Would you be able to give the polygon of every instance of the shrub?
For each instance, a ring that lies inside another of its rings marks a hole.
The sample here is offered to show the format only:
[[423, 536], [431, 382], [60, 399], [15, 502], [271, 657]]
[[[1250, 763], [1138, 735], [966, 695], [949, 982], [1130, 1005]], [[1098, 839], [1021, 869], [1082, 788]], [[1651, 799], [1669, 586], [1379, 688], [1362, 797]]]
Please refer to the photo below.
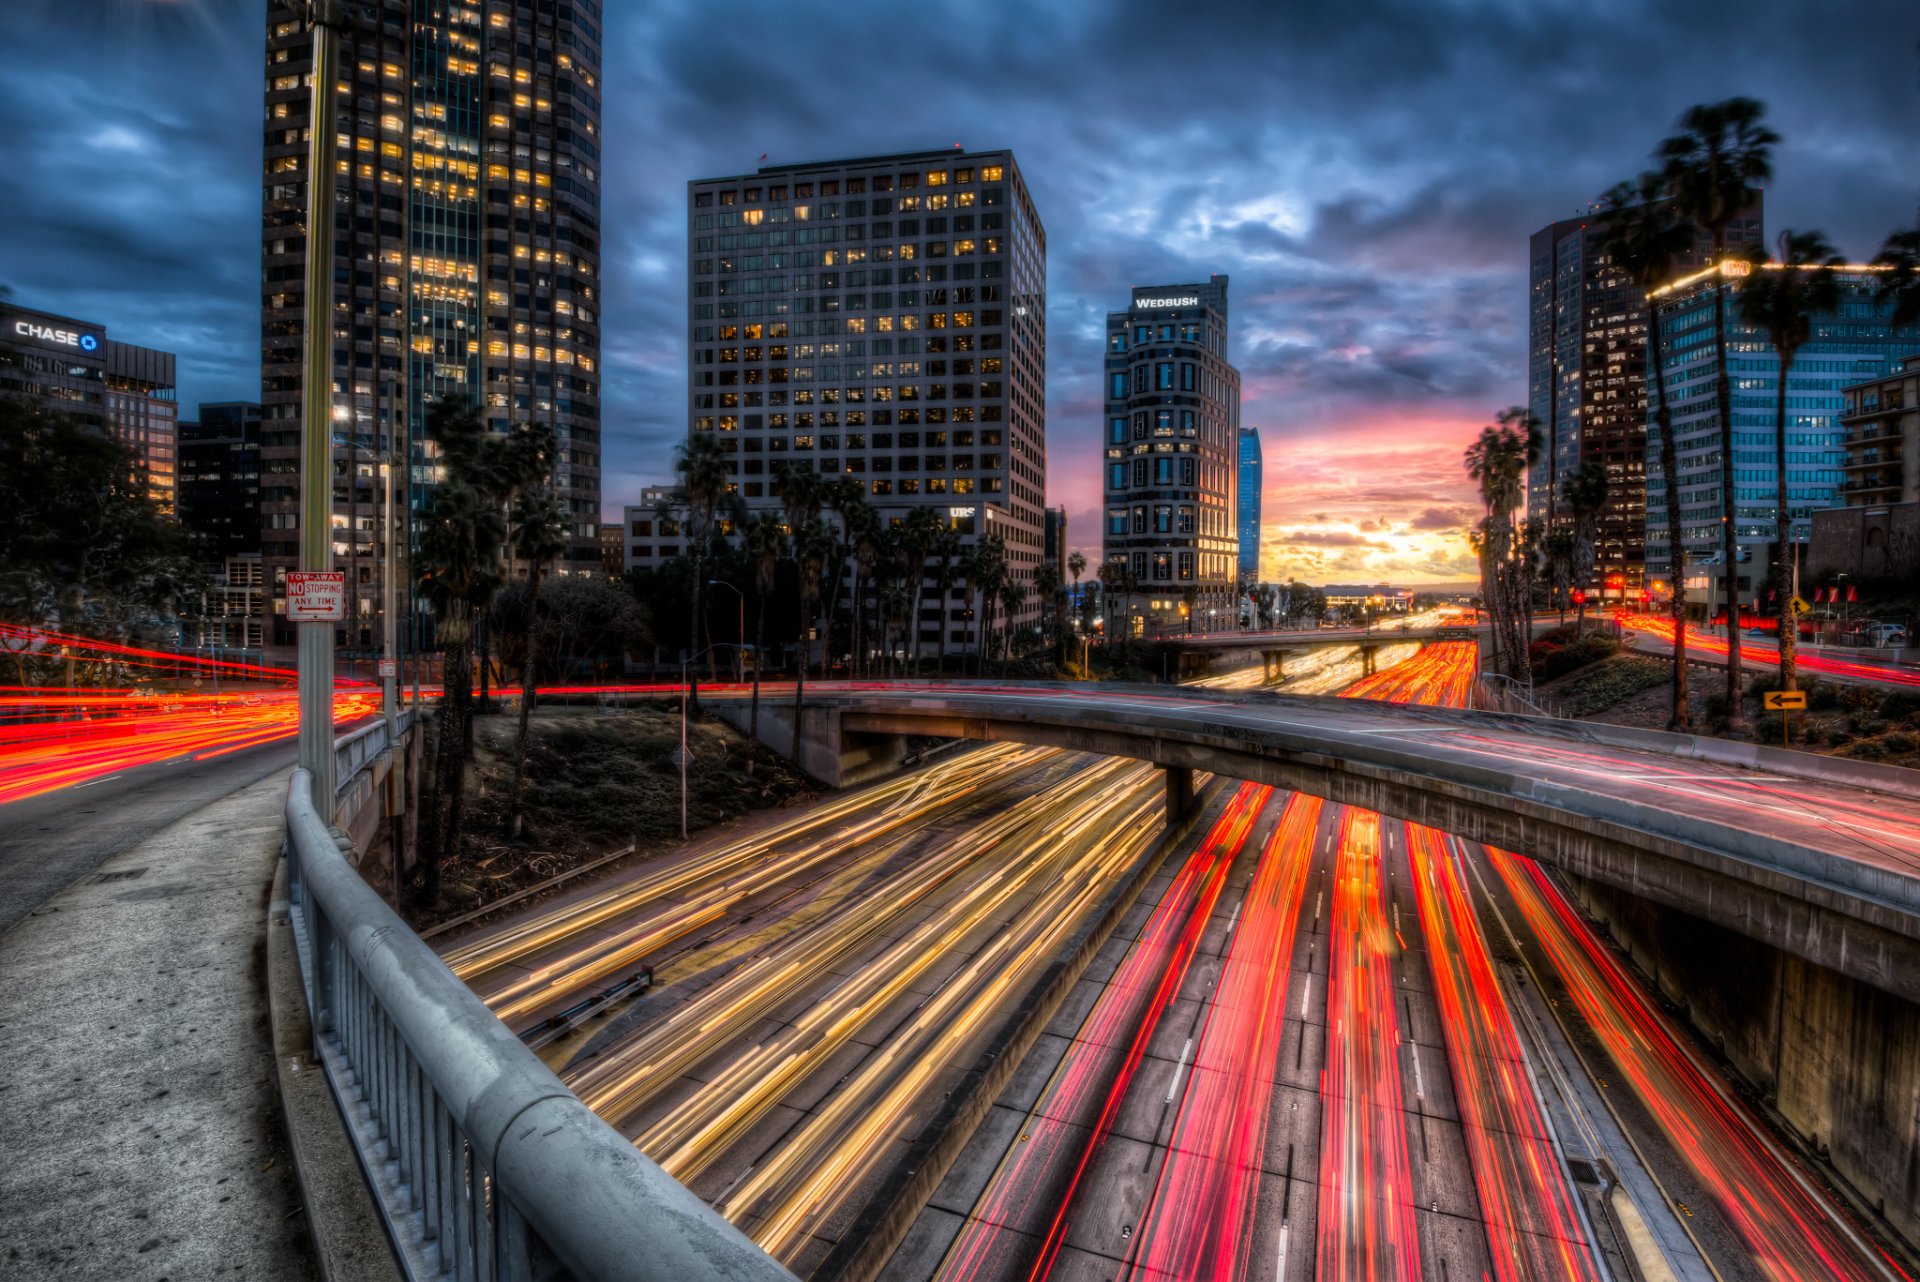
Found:
[[1887, 693], [1880, 699], [1878, 711], [1881, 718], [1890, 721], [1898, 721], [1920, 711], [1920, 692], [1904, 690], [1895, 690]]
[[1563, 644], [1556, 644], [1553, 633], [1534, 642], [1529, 650], [1529, 663], [1536, 680], [1552, 680], [1612, 656], [1624, 647], [1619, 639], [1595, 632]]

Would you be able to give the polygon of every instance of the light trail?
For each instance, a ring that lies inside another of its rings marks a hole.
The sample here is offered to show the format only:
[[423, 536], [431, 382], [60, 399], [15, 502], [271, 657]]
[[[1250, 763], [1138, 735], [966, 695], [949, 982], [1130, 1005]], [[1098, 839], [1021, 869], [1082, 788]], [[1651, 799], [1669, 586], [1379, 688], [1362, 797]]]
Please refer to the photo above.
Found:
[[1817, 1191], [1814, 1184], [1727, 1092], [1717, 1086], [1683, 1045], [1682, 1035], [1642, 994], [1640, 989], [1536, 863], [1493, 847], [1482, 847], [1583, 1017], [1629, 1087], [1730, 1230], [1746, 1248], [1755, 1271], [1772, 1282], [1800, 1282], [1815, 1278], [1840, 1282], [1887, 1282], [1910, 1277], [1854, 1227], [1846, 1213]]
[[[1045, 1276], [1062, 1245], [1080, 1182], [1105, 1143], [1163, 1016], [1180, 991], [1232, 864], [1272, 789], [1242, 782], [1197, 848], [1186, 858], [1079, 1030], [1023, 1127], [1024, 1140], [1008, 1153], [943, 1261], [938, 1276], [944, 1279], [979, 1279], [1010, 1276], [1030, 1266], [1034, 1276]], [[1050, 1196], [1057, 1209], [1031, 1260], [1006, 1258], [1004, 1252], [1020, 1252], [1030, 1239], [1006, 1228], [1044, 1208]], [[1052, 1195], [1054, 1171], [1069, 1162], [1073, 1168], [1062, 1193]]]
[[1120, 1277], [1163, 1279], [1231, 1279], [1250, 1271], [1255, 1202], [1265, 1149], [1296, 925], [1323, 802], [1297, 793], [1290, 798], [1261, 855], [1206, 1018], [1162, 1166]]
[[[1803, 672], [1873, 683], [1904, 686], [1920, 686], [1920, 672], [1885, 665], [1862, 663], [1831, 657], [1803, 646], [1796, 651], [1796, 670]], [[1728, 640], [1723, 636], [1707, 633], [1689, 625], [1687, 631], [1687, 646], [1690, 659], [1705, 655], [1724, 665], [1729, 651]], [[1747, 636], [1742, 636], [1743, 666], [1764, 670], [1768, 666], [1778, 669], [1779, 657], [1777, 643]], [[1622, 626], [1635, 631], [1645, 632], [1669, 644], [1675, 639], [1672, 618], [1642, 614], [1621, 615]]]
[[1404, 825], [1423, 932], [1472, 1170], [1485, 1222], [1494, 1282], [1597, 1282], [1600, 1277], [1576, 1205], [1576, 1197], [1546, 1123], [1458, 861], [1455, 841], [1421, 825]]
[[[914, 860], [905, 870], [889, 875], [883, 894], [866, 894], [873, 864], [891, 859], [894, 851], [884, 847], [841, 874], [843, 889], [839, 902], [815, 919], [754, 951], [748, 960], [668, 1014], [615, 1045], [602, 1050], [593, 1061], [565, 1075], [569, 1087], [600, 1116], [616, 1123], [627, 1118], [705, 1058], [751, 1030], [756, 1022], [810, 988], [909, 913], [1032, 822], [1035, 810], [1058, 804], [1056, 798], [1045, 792], [1009, 807]], [[1083, 786], [1070, 779], [1050, 790], [1055, 793]], [[656, 983], [673, 983], [670, 975], [656, 975]]]
[[1318, 1275], [1328, 1280], [1420, 1279], [1422, 1275], [1398, 1058], [1399, 1037], [1392, 966], [1396, 951], [1385, 911], [1378, 815], [1347, 807], [1342, 811], [1329, 934], [1330, 970], [1327, 997], [1327, 1055], [1321, 1088], [1322, 1119], [1317, 1217]]
[[[1151, 817], [1160, 802], [1152, 768], [1128, 765], [1128, 778], [1104, 782], [1097, 795], [1056, 820], [1026, 849], [1038, 855], [1015, 875], [1035, 889], [1016, 917], [969, 957], [965, 965], [920, 1006], [911, 1018], [726, 1199], [720, 1209], [777, 1257], [791, 1260], [811, 1231], [891, 1157], [890, 1137], [896, 1136], [941, 1074], [1005, 1013], [1004, 1006], [1047, 964], [1083, 922], [1088, 911], [1156, 837]], [[661, 1164], [679, 1177], [671, 1155]]]
[[1426, 646], [1411, 659], [1362, 678], [1340, 692], [1340, 697], [1366, 699], [1395, 703], [1414, 703], [1452, 707], [1470, 707], [1472, 689], [1478, 670], [1478, 648], [1476, 642], [1444, 642]]

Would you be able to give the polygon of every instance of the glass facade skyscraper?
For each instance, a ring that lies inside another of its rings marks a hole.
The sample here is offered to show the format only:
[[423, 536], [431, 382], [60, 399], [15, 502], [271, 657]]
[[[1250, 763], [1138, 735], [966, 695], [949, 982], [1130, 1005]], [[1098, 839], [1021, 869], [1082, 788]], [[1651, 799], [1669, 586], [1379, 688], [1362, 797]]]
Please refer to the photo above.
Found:
[[1228, 361], [1228, 276], [1214, 274], [1208, 283], [1135, 287], [1128, 310], [1108, 314], [1105, 367], [1103, 556], [1115, 585], [1109, 589], [1132, 628], [1193, 629], [1236, 616], [1240, 374]]
[[[439, 463], [424, 433], [425, 412], [440, 397], [469, 398], [497, 431], [524, 420], [550, 423], [560, 444], [554, 485], [573, 522], [558, 573], [600, 573], [599, 296], [600, 36], [598, 0], [378, 0], [347, 6], [351, 26], [339, 36], [333, 371], [335, 564], [349, 575], [349, 616], [337, 640], [353, 648], [378, 638], [383, 513], [378, 460], [403, 457], [411, 466], [410, 510], [418, 517], [428, 503]], [[267, 9], [263, 215], [261, 535], [276, 601], [275, 644], [290, 644], [294, 633], [279, 615], [284, 570], [296, 563], [305, 258], [305, 178], [312, 41], [304, 3], [276, 0]]]
[[1262, 446], [1257, 428], [1242, 427], [1239, 432], [1237, 499], [1238, 574], [1242, 585], [1258, 582], [1260, 570], [1262, 495], [1264, 476]]
[[[1012, 577], [1030, 590], [1016, 627], [1039, 620], [1030, 576], [1044, 554], [1046, 235], [1011, 152], [953, 149], [761, 168], [750, 173], [689, 183], [689, 432], [715, 432], [730, 457], [731, 487], [752, 510], [780, 510], [778, 464], [858, 483], [883, 521], [901, 521], [915, 507], [933, 507], [969, 544], [990, 533], [1001, 536]], [[924, 647], [944, 639], [956, 651], [977, 644], [963, 586], [946, 599], [926, 585], [917, 631]], [[667, 544], [636, 541], [630, 564], [660, 559]]]
[[[1751, 603], [1768, 579], [1768, 547], [1777, 539], [1776, 396], [1780, 365], [1765, 330], [1741, 325], [1737, 312], [1738, 276], [1709, 268], [1655, 293], [1654, 304], [1661, 331], [1663, 369], [1678, 451], [1683, 525], [1681, 537], [1690, 565], [1719, 565], [1722, 509], [1720, 436], [1715, 391], [1714, 307], [1724, 307], [1732, 390], [1736, 538], [1746, 559], [1737, 573], [1737, 590]], [[1838, 269], [1842, 300], [1835, 312], [1815, 317], [1810, 341], [1799, 349], [1788, 375], [1787, 472], [1791, 540], [1806, 542], [1813, 510], [1837, 506], [1845, 474], [1842, 424], [1846, 387], [1888, 374], [1896, 357], [1920, 351], [1920, 330], [1893, 331], [1888, 324], [1891, 305], [1876, 300], [1879, 272]], [[1649, 419], [1647, 549], [1649, 574], [1664, 579], [1673, 571], [1664, 502], [1667, 479], [1659, 469], [1659, 430]], [[1768, 263], [1751, 269], [1757, 272], [1782, 270]]]
[[[1609, 216], [1599, 213], [1551, 224], [1532, 235], [1529, 247], [1529, 408], [1539, 423], [1545, 449], [1528, 478], [1528, 515], [1561, 523], [1569, 518], [1555, 503], [1564, 479], [1588, 460], [1597, 460], [1607, 468], [1611, 491], [1597, 528], [1594, 586], [1604, 587], [1618, 577], [1623, 592], [1640, 586], [1647, 556], [1645, 534], [1648, 521], [1645, 340], [1648, 312], [1644, 293], [1609, 259], [1602, 244]], [[1734, 248], [1761, 243], [1763, 207], [1757, 202], [1728, 228], [1728, 244]], [[1711, 255], [1711, 240], [1702, 232], [1682, 269], [1705, 265]]]

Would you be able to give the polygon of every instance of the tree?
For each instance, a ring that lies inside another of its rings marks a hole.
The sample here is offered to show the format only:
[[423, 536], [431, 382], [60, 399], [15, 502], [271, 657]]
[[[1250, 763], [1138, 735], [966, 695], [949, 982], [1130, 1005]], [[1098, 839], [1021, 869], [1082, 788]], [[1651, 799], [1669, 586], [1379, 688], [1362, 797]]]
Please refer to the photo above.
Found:
[[779, 564], [787, 553], [788, 539], [782, 522], [770, 513], [762, 513], [744, 525], [742, 533], [742, 544], [756, 590], [756, 612], [752, 692], [750, 698], [749, 753], [746, 774], [752, 778], [758, 742], [758, 721], [765, 620], [768, 599], [774, 588]]
[[944, 523], [935, 508], [922, 505], [911, 510], [900, 527], [899, 543], [910, 585], [911, 600], [909, 614], [911, 636], [907, 638], [908, 655], [915, 676], [919, 670], [920, 619], [927, 559], [938, 542]]
[[[1694, 248], [1695, 228], [1681, 217], [1668, 190], [1664, 174], [1644, 171], [1634, 183], [1618, 183], [1601, 200], [1606, 219], [1601, 235], [1601, 251], [1624, 272], [1644, 296], [1672, 280], [1681, 261]], [[1652, 373], [1650, 407], [1658, 441], [1660, 469], [1664, 482], [1664, 506], [1668, 533], [1674, 649], [1670, 730], [1684, 732], [1689, 726], [1686, 649], [1686, 572], [1681, 495], [1678, 480], [1678, 453], [1665, 386], [1661, 338], [1657, 312], [1648, 300], [1644, 366]]]
[[1766, 329], [1777, 359], [1775, 408], [1776, 530], [1775, 597], [1779, 622], [1778, 644], [1782, 689], [1797, 690], [1795, 673], [1798, 630], [1793, 604], [1792, 539], [1787, 460], [1788, 427], [1787, 404], [1789, 376], [1798, 350], [1812, 339], [1815, 314], [1837, 312], [1841, 288], [1832, 269], [1844, 263], [1820, 231], [1794, 232], [1788, 228], [1778, 236], [1778, 269], [1752, 273], [1739, 295], [1740, 320], [1750, 327]]
[[1002, 633], [1002, 660], [1011, 661], [1014, 630], [1014, 621], [1025, 607], [1028, 595], [1026, 587], [1017, 580], [1009, 576], [998, 587], [997, 596], [1004, 618]]
[[941, 526], [932, 546], [932, 551], [936, 561], [935, 580], [940, 599], [938, 626], [939, 647], [938, 656], [938, 673], [945, 676], [950, 626], [951, 596], [961, 558], [962, 546], [958, 532], [949, 523]]
[[988, 658], [998, 595], [1007, 578], [1004, 543], [998, 534], [988, 534], [981, 537], [971, 550], [966, 563], [966, 571], [971, 597], [979, 600], [975, 635], [976, 651], [976, 676], [984, 676], [984, 665]]
[[1543, 558], [1549, 581], [1549, 607], [1559, 609], [1560, 625], [1564, 625], [1569, 590], [1575, 581], [1576, 540], [1573, 531], [1563, 527], [1555, 527], [1548, 532], [1542, 543]]
[[[1709, 234], [1716, 268], [1725, 261], [1727, 227], [1758, 197], [1759, 185], [1771, 178], [1771, 148], [1780, 138], [1762, 123], [1764, 105], [1750, 98], [1736, 97], [1721, 102], [1694, 106], [1680, 117], [1677, 133], [1662, 142], [1657, 154], [1664, 161], [1666, 185], [1680, 213]], [[1716, 403], [1720, 430], [1722, 553], [1728, 600], [1728, 653], [1726, 695], [1728, 729], [1737, 731], [1744, 728], [1737, 579], [1737, 535], [1731, 395], [1726, 342], [1726, 276], [1721, 276], [1720, 293], [1713, 298]]]
[[816, 515], [793, 532], [794, 553], [800, 569], [800, 635], [801, 655], [795, 687], [791, 759], [798, 763], [801, 737], [801, 719], [807, 663], [806, 652], [812, 625], [812, 607], [820, 599], [822, 570], [834, 556], [835, 542], [832, 533]]
[[[704, 618], [702, 610], [707, 560], [715, 530], [717, 515], [728, 493], [729, 457], [724, 445], [713, 432], [694, 432], [679, 446], [673, 466], [679, 479], [673, 498], [684, 514], [683, 530], [691, 566], [690, 589], [695, 655], [702, 644]], [[696, 673], [689, 667], [688, 707], [690, 715], [698, 715], [700, 708]]]
[[1076, 601], [1084, 605], [1080, 592], [1080, 580], [1087, 566], [1087, 559], [1080, 551], [1072, 551], [1067, 558], [1067, 568], [1072, 580], [1073, 594]]
[[[1571, 585], [1582, 590], [1577, 603], [1576, 634], [1583, 634], [1586, 609], [1586, 588], [1591, 585], [1596, 560], [1599, 519], [1605, 510], [1610, 492], [1610, 480], [1606, 467], [1596, 460], [1588, 459], [1562, 481], [1562, 498], [1571, 517], [1571, 549], [1568, 564], [1568, 579]], [[1550, 535], [1544, 545], [1550, 560], [1553, 554], [1552, 539]]]
[[1522, 406], [1501, 412], [1464, 453], [1467, 475], [1479, 484], [1485, 514], [1478, 528], [1476, 547], [1481, 562], [1482, 588], [1490, 619], [1496, 668], [1517, 679], [1526, 668], [1530, 612], [1531, 558], [1523, 553], [1520, 535], [1513, 522], [1524, 496], [1525, 477], [1538, 459], [1543, 444], [1538, 420]]
[[[62, 416], [41, 416], [23, 402], [0, 396], [0, 617], [31, 628], [56, 621], [62, 632], [125, 639], [140, 622], [176, 618], [179, 603], [200, 590], [201, 579], [178, 528], [162, 518], [136, 477], [132, 455], [118, 442]], [[14, 656], [22, 685], [29, 684], [23, 651]]]
[[1920, 228], [1891, 232], [1872, 264], [1889, 269], [1877, 291], [1879, 302], [1894, 304], [1889, 324], [1896, 328], [1920, 324]]
[[1044, 561], [1035, 567], [1033, 574], [1034, 587], [1041, 603], [1041, 640], [1044, 647], [1064, 631], [1064, 620], [1061, 610], [1061, 575], [1058, 565], [1050, 561]]
[[537, 668], [540, 659], [539, 620], [542, 575], [546, 565], [564, 553], [570, 525], [565, 507], [549, 490], [522, 491], [512, 510], [512, 548], [528, 565], [526, 621], [521, 668], [521, 696], [508, 810], [510, 834], [517, 835], [521, 826], [530, 715], [535, 698]]

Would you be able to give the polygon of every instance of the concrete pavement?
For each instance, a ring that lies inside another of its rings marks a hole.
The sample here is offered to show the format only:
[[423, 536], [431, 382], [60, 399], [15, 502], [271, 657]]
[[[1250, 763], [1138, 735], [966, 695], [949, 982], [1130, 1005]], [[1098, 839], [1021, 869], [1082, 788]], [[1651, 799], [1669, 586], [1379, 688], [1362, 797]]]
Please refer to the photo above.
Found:
[[[112, 1282], [181, 1282], [233, 1278], [303, 1281], [314, 1276], [307, 1228], [282, 1125], [264, 981], [264, 920], [281, 837], [286, 775], [278, 772], [126, 846], [0, 937], [0, 1176], [0, 1277]], [[14, 841], [0, 870], [2, 881], [32, 852]], [[76, 845], [70, 867], [86, 867], [88, 852]]]

